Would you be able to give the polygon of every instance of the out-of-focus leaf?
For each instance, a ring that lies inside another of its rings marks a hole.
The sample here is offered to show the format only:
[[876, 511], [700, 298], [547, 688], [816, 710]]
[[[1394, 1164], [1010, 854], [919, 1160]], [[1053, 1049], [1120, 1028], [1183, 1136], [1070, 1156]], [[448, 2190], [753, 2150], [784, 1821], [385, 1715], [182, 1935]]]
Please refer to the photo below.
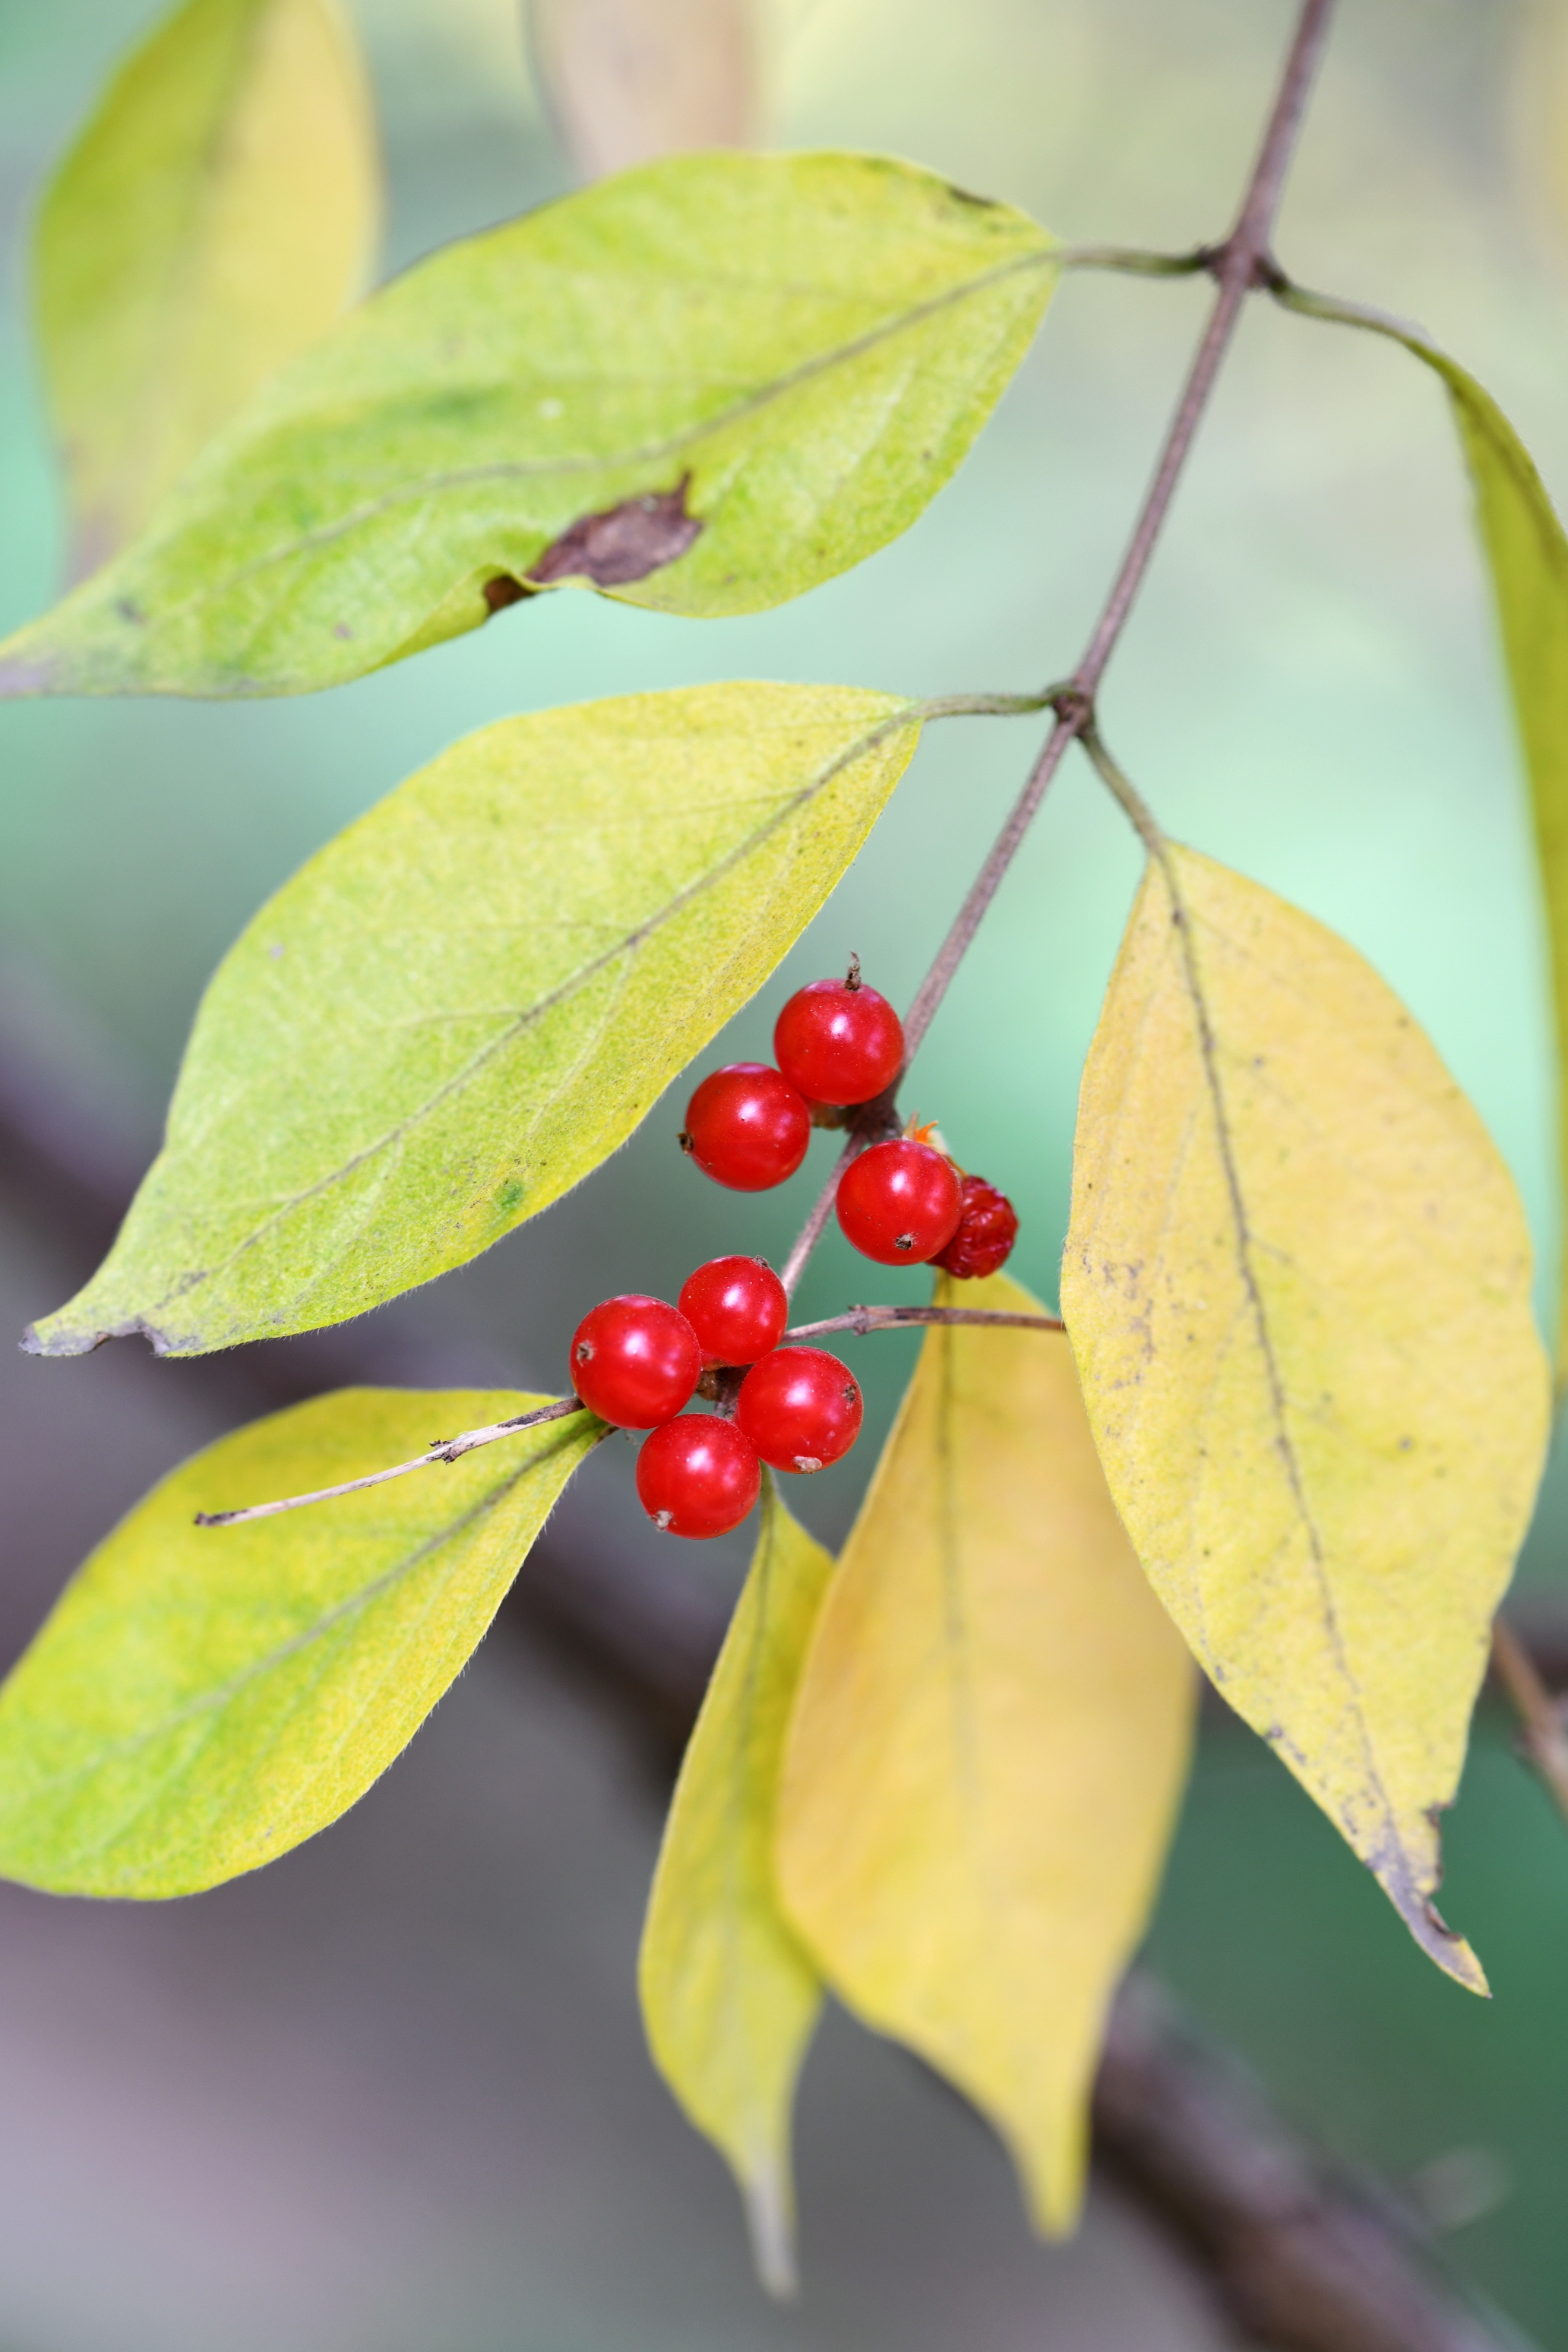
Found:
[[45, 194], [37, 228], [36, 300], [42, 360], [54, 422], [68, 463], [76, 527], [75, 571], [88, 572], [132, 536], [201, 448], [274, 371], [325, 332], [363, 285], [379, 215], [378, 163], [368, 93], [352, 30], [333, 0], [186, 0], [123, 65]]
[[1477, 1958], [1432, 1908], [1440, 1873], [1438, 1817], [1456, 1791], [1493, 1614], [1528, 1524], [1546, 1444], [1550, 1383], [1530, 1309], [1531, 1244], [1513, 1183], [1478, 1117], [1401, 1003], [1345, 941], [1261, 887], [1185, 849], [1169, 846], [1149, 866], [1082, 1081], [1063, 1306], [1110, 1493], [1151, 1579], [1226, 1700], [1272, 1745], [1374, 1873], [1425, 1950], [1460, 1983], [1485, 1990]]
[[[1504, 413], [1474, 378], [1416, 329], [1381, 314], [1290, 287], [1280, 297], [1290, 309], [1380, 334], [1402, 345], [1436, 373], [1446, 385], [1475, 493], [1477, 524], [1493, 589], [1506, 669], [1525, 763], [1547, 921], [1558, 1066], [1560, 1201], [1564, 1234], [1568, 1237], [1568, 541], [1532, 461]], [[1568, 1244], [1561, 1252], [1556, 1341], [1558, 1394], [1568, 1385]], [[1568, 69], [1568, 21], [1557, 37]]]
[[0, 1692], [0, 1874], [59, 1893], [151, 1898], [194, 1893], [259, 1866], [324, 1828], [356, 1801], [401, 1750], [468, 1660], [570, 1475], [605, 1431], [587, 1414], [540, 1427], [405, 1480], [244, 1527], [197, 1528], [195, 1513], [237, 1507], [354, 1477], [425, 1449], [434, 1435], [527, 1412], [550, 1400], [510, 1393], [356, 1390], [319, 1397], [226, 1436], [169, 1475], [89, 1559]]
[[794, 2291], [794, 2204], [790, 2159], [790, 2116], [795, 2079], [821, 2004], [820, 1979], [777, 1907], [773, 1858], [777, 1789], [785, 1728], [803, 1656], [832, 1567], [832, 1558], [793, 1520], [767, 1478], [758, 1547], [680, 1772], [654, 1881], [640, 1958], [639, 1982], [645, 2024], [653, 2056], [687, 2115], [726, 2155], [745, 2198], [759, 2273], [773, 2294]]
[[[1052, 2233], [1070, 2227], [1081, 2197], [1089, 2087], [1110, 1993], [1148, 1914], [1186, 1769], [1194, 1679], [1177, 1636], [1138, 1568], [1105, 1488], [1062, 1335], [993, 1327], [934, 1327], [817, 1622], [790, 1734], [780, 1811], [779, 1868], [784, 1904], [832, 1988], [871, 2025], [909, 2043], [987, 2113], [1015, 2154], [1037, 2224]], [[1002, 1277], [941, 1287], [945, 1302], [1038, 1312], [1027, 1293]]]
[[676, 157], [624, 175], [441, 252], [385, 288], [262, 392], [163, 504], [141, 540], [101, 574], [0, 648], [0, 692], [267, 694], [321, 688], [477, 625], [529, 588], [576, 583], [668, 612], [714, 616], [776, 605], [844, 570], [905, 530], [958, 464], [1022, 357], [1058, 274], [1055, 241], [1024, 215], [894, 161], [838, 155], [719, 154]]
[[83, 1292], [29, 1337], [37, 1353], [79, 1354], [108, 1336], [143, 1332], [162, 1353], [188, 1354], [344, 1319], [468, 1259], [576, 1183], [626, 1139], [671, 1079], [759, 986], [822, 906], [861, 845], [914, 749], [920, 707], [854, 688], [729, 684], [591, 703], [500, 722], [460, 742], [327, 845], [258, 915], [220, 966], [200, 1010], [170, 1114], [167, 1139], [105, 1265]]
[[594, 178], [677, 152], [752, 144], [757, 125], [760, 33], [756, 0], [527, 0], [525, 11], [534, 70], [565, 142], [583, 177]]

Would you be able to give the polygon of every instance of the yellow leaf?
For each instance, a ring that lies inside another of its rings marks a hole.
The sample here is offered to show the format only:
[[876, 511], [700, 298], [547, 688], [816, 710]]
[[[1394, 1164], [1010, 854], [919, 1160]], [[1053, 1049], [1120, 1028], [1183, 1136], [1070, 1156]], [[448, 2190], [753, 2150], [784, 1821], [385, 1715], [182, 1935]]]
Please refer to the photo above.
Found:
[[[1122, 1534], [1095, 1455], [1066, 1340], [1057, 1332], [934, 1326], [818, 1622], [791, 1729], [781, 1808], [779, 1868], [785, 1904], [833, 1988], [869, 2025], [901, 2039], [952, 2081], [992, 2118], [1018, 2162], [1035, 2219], [1048, 2232], [1070, 2227], [1081, 2196], [1089, 2088], [1109, 1995], [1150, 1907], [1187, 1765], [1194, 1676]], [[945, 1300], [1014, 1311], [1036, 1309], [1026, 1292], [998, 1277], [942, 1288]]]
[[772, 2293], [787, 2295], [795, 2287], [789, 2119], [795, 2082], [822, 2001], [818, 1976], [779, 1912], [772, 1871], [775, 1801], [784, 1730], [803, 1655], [832, 1566], [831, 1557], [792, 1519], [769, 1478], [756, 1553], [684, 1761], [665, 1832], [640, 1956], [639, 1984], [647, 2033], [656, 2061], [687, 2115], [727, 2156], [745, 2198], [759, 2273]]
[[186, 0], [125, 62], [46, 193], [37, 225], [35, 280], [38, 331], [54, 423], [68, 465], [76, 521], [75, 572], [89, 572], [133, 535], [187, 464], [268, 375], [329, 328], [362, 287], [379, 215], [378, 165], [369, 98], [353, 36], [334, 0]]
[[1543, 1455], [1550, 1403], [1545, 1360], [1530, 1313], [1530, 1241], [1512, 1181], [1478, 1118], [1410, 1014], [1346, 942], [1265, 889], [1187, 850], [1166, 845], [1149, 866], [1083, 1077], [1062, 1300], [1095, 1435], [1120, 1513], [1155, 1587], [1225, 1696], [1277, 1750], [1377, 1876], [1424, 1949], [1461, 1983], [1486, 1990], [1476, 1957], [1431, 1908], [1440, 1874], [1437, 1813], [1454, 1799], [1494, 1610], [1528, 1522]]

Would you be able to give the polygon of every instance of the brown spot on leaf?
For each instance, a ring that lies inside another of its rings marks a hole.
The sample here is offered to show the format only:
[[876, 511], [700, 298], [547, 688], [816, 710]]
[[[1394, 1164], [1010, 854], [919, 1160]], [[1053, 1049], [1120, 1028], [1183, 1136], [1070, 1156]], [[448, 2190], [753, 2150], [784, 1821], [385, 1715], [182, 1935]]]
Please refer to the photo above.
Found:
[[533, 592], [511, 574], [500, 573], [485, 582], [482, 593], [489, 613], [492, 614], [524, 599]]
[[691, 546], [704, 527], [702, 520], [687, 513], [686, 497], [691, 478], [688, 473], [673, 489], [629, 499], [612, 509], [580, 518], [546, 550], [530, 570], [527, 580], [542, 586], [584, 576], [601, 588], [630, 583], [677, 560]]

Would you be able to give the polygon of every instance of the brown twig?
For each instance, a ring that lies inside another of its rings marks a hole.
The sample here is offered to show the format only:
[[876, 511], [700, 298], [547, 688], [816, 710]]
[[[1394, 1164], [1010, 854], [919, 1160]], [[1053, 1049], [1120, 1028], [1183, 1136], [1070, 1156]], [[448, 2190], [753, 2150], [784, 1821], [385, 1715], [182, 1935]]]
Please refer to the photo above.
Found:
[[451, 1440], [437, 1442], [420, 1456], [331, 1486], [240, 1508], [195, 1515], [195, 1525], [205, 1528], [230, 1527], [261, 1520], [276, 1515], [359, 1492], [435, 1465], [454, 1463], [467, 1454], [531, 1428], [585, 1410], [574, 1396], [559, 1400], [528, 1413], [462, 1433]]
[[1520, 1719], [1524, 1750], [1564, 1818], [1568, 1820], [1568, 1724], [1563, 1705], [1549, 1692], [1531, 1653], [1501, 1613], [1493, 1621], [1491, 1670]]
[[1270, 2352], [1501, 2352], [1500, 2339], [1480, 2325], [1426, 2263], [1413, 2224], [1388, 2200], [1340, 2175], [1271, 2112], [1247, 2076], [1182, 2029], [1155, 1987], [1137, 1979], [1119, 1999], [1110, 2024], [1093, 2099], [1094, 2148], [1110, 2173], [1196, 2263], [1226, 2318]]
[[831, 1333], [843, 1332], [864, 1336], [869, 1332], [909, 1326], [935, 1325], [1000, 1326], [1062, 1332], [1065, 1327], [1058, 1317], [960, 1307], [886, 1305], [853, 1307], [841, 1315], [792, 1328], [784, 1334], [784, 1344], [795, 1343]]
[[[1279, 2189], [1279, 2126], [1259, 2116], [1212, 2050], [1198, 2051], [1162, 2013], [1146, 1979], [1113, 2017], [1094, 2105], [1094, 2151], [1152, 2225], [1173, 2238], [1226, 2315], [1257, 2314], [1294, 2298], [1287, 2331], [1264, 2340], [1301, 2352], [1497, 2352], [1441, 2301], [1384, 2204], [1353, 2205], [1341, 2227], [1327, 2225], [1347, 2192], [1330, 2201], [1317, 2158], [1298, 2140], [1289, 2144], [1300, 2189]], [[544, 1648], [623, 1734], [630, 1730], [662, 1786], [668, 1784], [696, 1716], [724, 1633], [724, 1611], [663, 1570], [660, 1549], [621, 1557], [609, 1546], [565, 1549], [549, 1528], [531, 1551], [502, 1609], [500, 1625]], [[26, 1064], [28, 1084], [11, 1086], [13, 1053], [0, 1023], [0, 1184], [14, 1209], [88, 1261], [99, 1249], [100, 1221], [127, 1198], [139, 1171], [134, 1152], [103, 1131], [101, 1102], [74, 1098], [55, 1073]], [[258, 1344], [206, 1360], [203, 1378], [224, 1393], [237, 1417], [275, 1408], [333, 1381], [401, 1381], [435, 1386], [463, 1376], [417, 1301], [394, 1331], [377, 1318], [300, 1339]], [[1426, 2336], [1371, 2335], [1371, 2319], [1397, 2289], [1415, 2298]], [[1561, 1621], [1543, 1622], [1552, 1657], [1568, 1654]]]
[[[1138, 595], [1245, 300], [1252, 291], [1270, 289], [1279, 278], [1270, 256], [1271, 235], [1308, 97], [1327, 36], [1334, 0], [1304, 0], [1262, 143], [1232, 232], [1223, 244], [1188, 257], [1140, 256], [1135, 266], [1164, 275], [1205, 268], [1217, 279], [1218, 292], [1121, 564], [1072, 680], [1052, 696], [1058, 719], [1008, 818], [957, 914], [905, 1017], [906, 1060], [912, 1060], [1045, 796], [1069, 743], [1093, 721], [1095, 695]], [[785, 1288], [792, 1291], [828, 1222], [839, 1174], [863, 1144], [852, 1137], [785, 1262]], [[1111, 259], [1109, 249], [1083, 248], [1077, 257], [1081, 266], [1131, 266], [1131, 257]]]

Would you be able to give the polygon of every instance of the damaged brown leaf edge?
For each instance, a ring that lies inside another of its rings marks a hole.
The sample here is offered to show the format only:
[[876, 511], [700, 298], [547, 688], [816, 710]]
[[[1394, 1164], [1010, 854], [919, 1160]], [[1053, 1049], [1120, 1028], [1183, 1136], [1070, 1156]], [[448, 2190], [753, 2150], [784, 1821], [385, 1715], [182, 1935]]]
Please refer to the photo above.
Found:
[[510, 573], [500, 573], [484, 583], [483, 598], [491, 614], [549, 586], [584, 577], [601, 589], [629, 584], [676, 561], [689, 550], [705, 527], [702, 519], [689, 514], [686, 503], [692, 475], [686, 473], [673, 489], [643, 495], [577, 520], [543, 551], [521, 582]]

